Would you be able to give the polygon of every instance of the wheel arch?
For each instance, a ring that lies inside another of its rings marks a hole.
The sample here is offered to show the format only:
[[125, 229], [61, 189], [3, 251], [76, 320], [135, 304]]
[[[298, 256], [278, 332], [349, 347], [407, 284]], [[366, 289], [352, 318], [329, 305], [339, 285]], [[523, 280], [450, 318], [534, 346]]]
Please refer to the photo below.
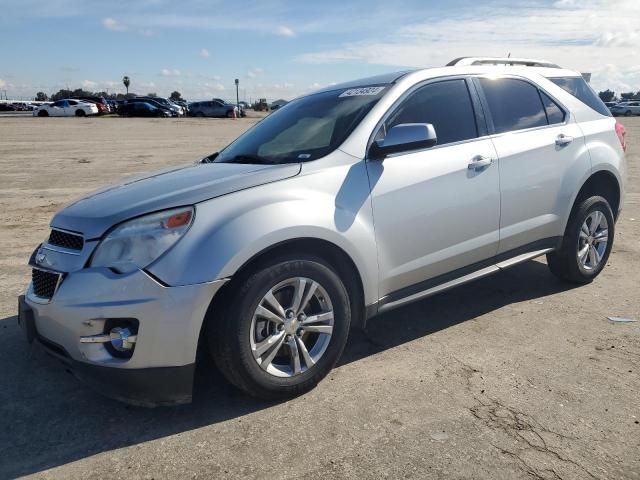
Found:
[[290, 257], [298, 254], [318, 257], [334, 269], [344, 283], [349, 295], [352, 312], [352, 327], [363, 327], [365, 322], [365, 312], [364, 285], [362, 275], [354, 260], [344, 249], [332, 242], [315, 237], [299, 237], [287, 239], [269, 246], [258, 252], [245, 261], [237, 270], [231, 279], [212, 300], [210, 311], [217, 309], [215, 305], [224, 302], [225, 296], [239, 284], [243, 282], [250, 274], [261, 266], [278, 258]]
[[617, 220], [620, 206], [621, 196], [621, 186], [619, 181], [615, 174], [608, 170], [599, 170], [592, 173], [583, 184], [574, 200], [572, 208], [572, 212], [581, 201], [589, 196], [598, 195], [604, 197], [608, 202], [611, 207], [615, 219]]

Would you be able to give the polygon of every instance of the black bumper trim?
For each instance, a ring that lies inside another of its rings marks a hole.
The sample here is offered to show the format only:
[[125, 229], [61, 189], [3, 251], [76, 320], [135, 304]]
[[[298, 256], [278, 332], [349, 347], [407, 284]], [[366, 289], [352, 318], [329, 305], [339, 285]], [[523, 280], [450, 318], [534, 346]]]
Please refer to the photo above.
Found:
[[177, 367], [164, 367], [137, 369], [127, 369], [108, 367], [72, 361], [71, 370], [79, 380], [106, 396], [133, 405], [146, 407], [169, 406], [191, 403], [195, 367], [195, 363]]

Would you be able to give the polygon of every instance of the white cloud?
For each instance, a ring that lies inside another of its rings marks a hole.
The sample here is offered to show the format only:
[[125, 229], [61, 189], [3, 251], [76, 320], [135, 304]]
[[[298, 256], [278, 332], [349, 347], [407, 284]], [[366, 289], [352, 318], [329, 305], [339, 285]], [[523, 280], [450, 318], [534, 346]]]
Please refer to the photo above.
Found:
[[264, 70], [261, 68], [257, 67], [250, 70], [248, 71], [246, 75], [246, 77], [250, 78], [254, 78], [264, 73]]
[[97, 86], [98, 85], [97, 82], [89, 80], [83, 80], [81, 84], [84, 89], [90, 90], [94, 90]]
[[3, 88], [7, 86], [7, 83], [2, 79], [0, 79], [0, 88]]
[[291, 38], [296, 36], [296, 32], [289, 27], [283, 25], [279, 25], [281, 26], [278, 26], [275, 32], [277, 35]]
[[180, 70], [176, 69], [170, 69], [164, 68], [160, 71], [160, 75], [164, 77], [177, 77], [181, 75], [181, 74]]
[[108, 17], [103, 19], [102, 24], [105, 29], [112, 31], [125, 31], [127, 30], [127, 26], [110, 17]]
[[210, 57], [210, 53], [206, 48], [202, 48], [200, 51], [199, 55], [203, 58], [206, 58]]
[[[485, 56], [506, 56], [510, 51], [513, 57], [541, 58], [581, 72], [593, 72], [592, 83], [595, 89], [613, 88], [618, 91], [626, 85], [630, 86], [639, 79], [632, 67], [640, 65], [636, 60], [640, 51], [640, 27], [634, 22], [637, 15], [637, 0], [585, 0], [579, 1], [561, 0], [556, 3], [556, 8], [533, 6], [528, 8], [472, 7], [463, 15], [407, 24], [384, 36], [379, 35], [363, 41], [348, 43], [337, 49], [309, 52], [298, 57], [301, 62], [319, 64], [350, 62], [392, 66], [398, 68], [443, 66], [455, 57], [474, 55]], [[635, 88], [640, 86], [639, 80]]]

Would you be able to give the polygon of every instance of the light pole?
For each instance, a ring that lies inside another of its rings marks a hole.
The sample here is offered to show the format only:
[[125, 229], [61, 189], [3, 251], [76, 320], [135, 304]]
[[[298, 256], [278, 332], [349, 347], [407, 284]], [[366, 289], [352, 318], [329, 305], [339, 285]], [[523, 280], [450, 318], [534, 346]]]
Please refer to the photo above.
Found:
[[240, 116], [239, 99], [239, 79], [236, 78], [235, 80], [236, 92], [236, 101], [237, 113], [238, 117]]

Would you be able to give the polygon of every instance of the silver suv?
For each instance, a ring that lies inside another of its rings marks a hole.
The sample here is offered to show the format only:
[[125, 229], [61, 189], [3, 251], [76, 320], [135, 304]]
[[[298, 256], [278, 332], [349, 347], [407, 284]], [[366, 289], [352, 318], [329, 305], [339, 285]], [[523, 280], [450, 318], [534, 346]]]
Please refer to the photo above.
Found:
[[590, 283], [604, 268], [614, 240], [615, 221], [623, 203], [625, 170], [623, 130], [579, 74], [550, 64], [509, 59], [507, 64], [461, 59], [447, 67], [390, 74], [336, 86], [296, 99], [261, 121], [220, 152], [195, 164], [124, 182], [89, 195], [56, 213], [49, 238], [31, 255], [32, 281], [19, 303], [19, 320], [27, 335], [70, 366], [78, 377], [115, 398], [143, 405], [184, 403], [190, 401], [197, 353], [209, 351], [228, 380], [253, 396], [268, 398], [292, 396], [311, 389], [333, 368], [343, 351], [351, 327], [361, 327], [372, 316], [545, 254], [552, 274], [574, 283]]

